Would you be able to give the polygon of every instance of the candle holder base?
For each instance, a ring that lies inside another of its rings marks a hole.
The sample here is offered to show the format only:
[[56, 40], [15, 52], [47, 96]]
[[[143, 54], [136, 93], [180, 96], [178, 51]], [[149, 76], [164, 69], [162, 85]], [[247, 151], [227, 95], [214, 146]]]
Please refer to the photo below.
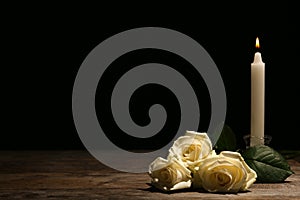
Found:
[[253, 136], [252, 137], [249, 133], [248, 135], [243, 136], [244, 141], [246, 145], [246, 148], [249, 148], [250, 147], [250, 143], [251, 139], [253, 139], [259, 143], [260, 144], [269, 145], [272, 139], [272, 136], [268, 135], [263, 136], [265, 137], [260, 138]]

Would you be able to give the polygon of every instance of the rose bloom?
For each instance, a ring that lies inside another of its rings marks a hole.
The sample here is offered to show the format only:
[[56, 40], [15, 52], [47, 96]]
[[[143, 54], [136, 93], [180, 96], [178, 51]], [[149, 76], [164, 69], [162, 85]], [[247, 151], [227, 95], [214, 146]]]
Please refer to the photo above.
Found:
[[171, 148], [170, 148], [168, 157], [169, 159], [173, 157], [177, 158], [179, 160], [183, 161], [187, 167], [191, 166], [197, 161], [206, 158], [211, 155], [212, 151], [212, 144], [210, 139], [206, 133], [201, 133], [193, 131], [187, 131], [184, 136], [179, 137], [174, 143]]
[[149, 176], [150, 176], [152, 180], [151, 181], [152, 185], [161, 190], [166, 191], [176, 190], [180, 189], [189, 188], [191, 185], [191, 173], [181, 162], [174, 158], [170, 160], [167, 160], [163, 158], [159, 157], [158, 157], [150, 164], [149, 169]]
[[256, 180], [257, 176], [256, 172], [249, 167], [245, 162], [239, 152], [224, 151], [219, 154], [203, 160], [198, 163], [199, 166], [195, 168], [193, 183], [193, 187], [200, 187], [210, 192], [223, 192], [227, 193], [229, 192], [236, 193], [239, 191], [244, 191], [248, 189]]

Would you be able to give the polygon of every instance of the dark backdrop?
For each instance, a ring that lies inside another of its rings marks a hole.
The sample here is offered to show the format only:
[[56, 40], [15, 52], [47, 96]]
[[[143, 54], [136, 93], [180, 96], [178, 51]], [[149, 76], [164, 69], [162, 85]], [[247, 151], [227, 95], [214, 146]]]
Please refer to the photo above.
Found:
[[165, 27], [179, 31], [193, 38], [203, 46], [215, 62], [222, 76], [225, 85], [227, 98], [227, 107], [226, 122], [236, 134], [239, 142], [243, 146], [242, 136], [250, 132], [250, 64], [253, 60], [255, 39], [258, 35], [260, 39], [262, 56], [266, 66], [266, 109], [265, 132], [273, 137], [271, 145], [279, 149], [299, 149], [297, 138], [298, 132], [299, 107], [298, 102], [299, 84], [298, 72], [299, 36], [297, 30], [298, 22], [292, 10], [293, 5], [283, 4], [261, 5], [255, 2], [237, 5], [217, 4], [211, 6], [201, 5], [176, 5], [176, 9], [170, 5], [166, 9], [155, 3], [123, 7], [119, 4], [120, 10], [113, 7], [87, 5], [81, 5], [76, 9], [71, 6], [53, 5], [14, 5], [6, 9], [10, 10], [5, 14], [2, 29], [3, 36], [2, 51], [3, 58], [2, 62], [3, 114], [3, 127], [1, 133], [0, 148], [4, 150], [53, 149], [85, 149], [76, 132], [72, 114], [72, 90], [77, 71], [85, 58], [92, 49], [107, 38], [119, 32], [138, 27], [153, 26]]

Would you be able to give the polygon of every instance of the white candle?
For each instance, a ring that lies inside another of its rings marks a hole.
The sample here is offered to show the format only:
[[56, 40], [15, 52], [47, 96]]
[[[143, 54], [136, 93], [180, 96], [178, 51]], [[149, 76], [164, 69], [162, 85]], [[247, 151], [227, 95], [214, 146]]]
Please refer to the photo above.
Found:
[[[262, 59], [261, 54], [260, 52], [256, 52], [255, 54], [253, 63], [251, 63], [251, 129], [250, 146], [254, 146], [260, 144], [264, 144], [264, 114], [265, 92], [265, 63], [263, 63]], [[256, 40], [256, 47], [259, 48], [259, 41], [257, 37]]]

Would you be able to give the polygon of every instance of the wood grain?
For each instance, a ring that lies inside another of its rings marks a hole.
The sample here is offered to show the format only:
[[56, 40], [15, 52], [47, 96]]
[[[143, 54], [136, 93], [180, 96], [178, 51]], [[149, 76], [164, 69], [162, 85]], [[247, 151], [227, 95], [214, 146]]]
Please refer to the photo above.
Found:
[[146, 173], [141, 173], [137, 174], [120, 172], [105, 166], [93, 157], [86, 151], [0, 151], [0, 199], [10, 200], [19, 199], [68, 199], [76, 200], [99, 199], [170, 199], [174, 200], [179, 199], [241, 199], [245, 200], [254, 199], [270, 199], [274, 200], [279, 199], [300, 199], [300, 165], [299, 160], [288, 160], [295, 174], [291, 175], [284, 183], [268, 184], [262, 184], [256, 183], [251, 187], [249, 192], [234, 194], [214, 194], [201, 191], [196, 191], [186, 190], [169, 194], [162, 193], [149, 186], [150, 179]]

